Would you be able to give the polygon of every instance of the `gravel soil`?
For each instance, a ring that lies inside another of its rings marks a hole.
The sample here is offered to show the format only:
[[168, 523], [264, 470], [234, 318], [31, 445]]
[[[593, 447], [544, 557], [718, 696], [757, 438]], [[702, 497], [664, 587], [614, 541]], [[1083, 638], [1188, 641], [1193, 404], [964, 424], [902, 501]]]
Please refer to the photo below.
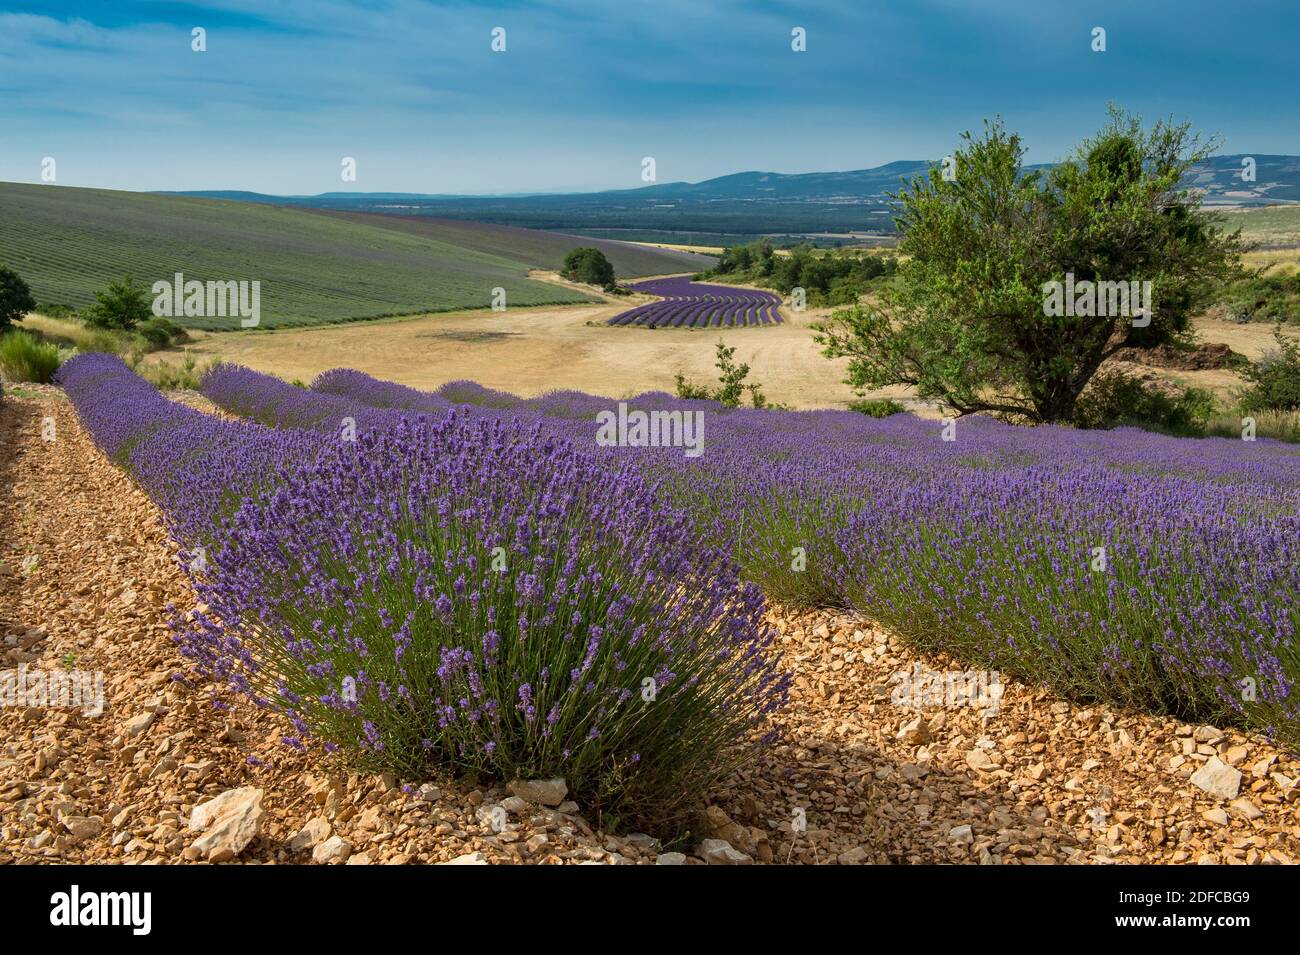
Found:
[[[1061, 700], [1045, 690], [1004, 679], [996, 708], [938, 704], [919, 711], [895, 702], [896, 673], [964, 669], [952, 661], [921, 656], [869, 622], [846, 614], [771, 611], [796, 680], [784, 743], [719, 789], [688, 841], [667, 848], [640, 834], [609, 835], [594, 828], [571, 801], [551, 809], [484, 784], [356, 775], [282, 746], [280, 720], [230, 696], [214, 706], [212, 686], [173, 678], [185, 670], [166, 629], [166, 605], [194, 605], [152, 504], [88, 439], [57, 389], [23, 385], [23, 396], [0, 401], [0, 669], [103, 671], [104, 712], [17, 706], [0, 709], [0, 862], [243, 863], [671, 863], [1209, 863], [1288, 864], [1300, 858], [1300, 761], [1257, 736]], [[260, 807], [245, 807], [236, 848], [213, 851], [190, 826], [193, 808], [233, 789], [261, 790]]]

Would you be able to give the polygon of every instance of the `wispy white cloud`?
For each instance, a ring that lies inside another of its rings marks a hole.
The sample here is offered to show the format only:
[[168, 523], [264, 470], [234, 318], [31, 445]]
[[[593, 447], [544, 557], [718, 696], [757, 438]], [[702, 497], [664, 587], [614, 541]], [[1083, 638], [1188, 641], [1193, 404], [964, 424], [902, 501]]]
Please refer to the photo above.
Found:
[[[63, 155], [60, 172], [79, 183], [144, 188], [235, 187], [298, 192], [336, 190], [339, 156], [358, 155], [363, 172], [358, 189], [512, 192], [576, 182], [635, 185], [641, 155], [657, 156], [661, 178], [696, 179], [746, 168], [850, 168], [943, 154], [960, 131], [997, 112], [1025, 134], [1033, 158], [1052, 159], [1101, 120], [1109, 99], [1152, 114], [1172, 112], [1227, 135], [1230, 147], [1300, 152], [1300, 123], [1281, 66], [1300, 40], [1300, 25], [1269, 0], [1257, 4], [1254, 25], [1236, 21], [1205, 0], [1132, 4], [1100, 0], [1082, 11], [1029, 0], [990, 4], [967, 0], [795, 3], [701, 0], [542, 0], [486, 6], [413, 0], [219, 0], [183, 7], [164, 2], [82, 3], [48, 0], [30, 11], [0, 14], [0, 178], [35, 179], [42, 155]], [[1108, 24], [1111, 50], [1100, 57], [1086, 49], [1091, 21]], [[491, 53], [489, 30], [506, 27], [508, 53]], [[190, 52], [190, 29], [207, 28], [207, 53]], [[808, 30], [808, 53], [790, 51], [790, 29]]]

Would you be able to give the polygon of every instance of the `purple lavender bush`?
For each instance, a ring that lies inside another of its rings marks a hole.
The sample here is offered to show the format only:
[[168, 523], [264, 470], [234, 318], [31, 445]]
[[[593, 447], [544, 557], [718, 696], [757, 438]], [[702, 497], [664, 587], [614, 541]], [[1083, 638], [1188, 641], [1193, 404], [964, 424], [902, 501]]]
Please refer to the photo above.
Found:
[[[562, 775], [585, 809], [671, 832], [698, 809], [708, 788], [773, 741], [772, 717], [788, 697], [789, 676], [781, 668], [758, 589], [742, 583], [727, 551], [701, 543], [689, 516], [664, 504], [634, 464], [606, 461], [516, 422], [476, 420], [462, 409], [435, 415], [391, 415], [345, 442], [310, 405], [276, 398], [262, 375], [245, 379], [266, 391], [245, 399], [263, 415], [282, 409], [321, 430], [275, 429], [214, 418], [164, 399], [115, 359], [87, 355], [72, 361], [61, 379], [89, 431], [162, 505], [186, 555], [202, 547], [205, 561], [190, 573], [204, 610], [181, 624], [176, 639], [200, 671], [288, 717], [293, 747], [320, 745], [359, 766], [421, 779], [435, 769], [507, 778]], [[210, 387], [219, 393], [234, 375], [228, 368]]]
[[631, 470], [615, 473], [565, 444], [525, 433], [518, 426], [462, 421], [455, 414], [440, 421], [414, 417], [361, 436], [354, 445], [334, 444], [313, 462], [283, 467], [273, 493], [245, 501], [212, 558], [224, 573], [199, 587], [210, 610], [184, 635], [183, 650], [205, 670], [289, 716], [303, 744], [314, 738], [352, 753], [361, 765], [417, 778], [434, 766], [501, 777], [562, 775], [586, 807], [669, 829], [697, 808], [708, 787], [754, 753], [787, 692], [756, 588], [742, 585], [726, 553], [698, 545], [688, 518], [661, 506]]

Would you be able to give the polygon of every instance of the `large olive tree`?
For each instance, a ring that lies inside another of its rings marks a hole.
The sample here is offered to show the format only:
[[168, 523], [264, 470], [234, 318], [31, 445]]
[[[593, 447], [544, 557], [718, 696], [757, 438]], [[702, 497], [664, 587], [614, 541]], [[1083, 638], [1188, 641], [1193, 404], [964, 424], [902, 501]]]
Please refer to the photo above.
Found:
[[[1026, 169], [1021, 141], [998, 121], [986, 122], [982, 138], [966, 133], [954, 160], [915, 180], [899, 194], [900, 264], [898, 280], [882, 291], [875, 306], [840, 310], [815, 328], [826, 355], [849, 357], [849, 384], [861, 391], [903, 383], [958, 414], [988, 412], [1014, 421], [1067, 422], [1082, 391], [1104, 361], [1123, 347], [1186, 340], [1191, 316], [1210, 301], [1218, 284], [1242, 273], [1240, 232], [1225, 232], [1185, 184], [1190, 169], [1213, 152], [1216, 143], [1202, 143], [1187, 126], [1161, 122], [1145, 129], [1140, 121], [1113, 109], [1110, 123], [1063, 162], [1048, 169]], [[1138, 293], [1125, 309], [1117, 291]], [[1149, 308], [1141, 313], [1143, 290], [1150, 290]]]

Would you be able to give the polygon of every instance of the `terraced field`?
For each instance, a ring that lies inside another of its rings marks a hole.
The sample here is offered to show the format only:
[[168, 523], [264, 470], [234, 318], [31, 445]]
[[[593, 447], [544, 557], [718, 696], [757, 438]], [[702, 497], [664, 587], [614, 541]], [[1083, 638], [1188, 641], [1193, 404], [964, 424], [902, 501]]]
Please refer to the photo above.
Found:
[[618, 326], [635, 325], [652, 328], [669, 327], [701, 328], [738, 327], [780, 324], [782, 320], [779, 309], [781, 298], [773, 293], [746, 288], [696, 283], [683, 275], [637, 283], [630, 286], [637, 291], [660, 296], [660, 300], [633, 308], [610, 318], [609, 324]]
[[[507, 306], [527, 306], [594, 301], [582, 292], [528, 279], [528, 269], [553, 267], [571, 249], [591, 241], [561, 234], [460, 223], [393, 226], [383, 216], [338, 216], [242, 202], [42, 185], [0, 183], [0, 263], [23, 275], [39, 302], [80, 308], [93, 301], [94, 292], [127, 273], [147, 285], [183, 271], [186, 279], [261, 281], [261, 327], [302, 326], [490, 306], [494, 288], [505, 288]], [[681, 253], [628, 246], [625, 258], [614, 253], [616, 267], [643, 269], [622, 274], [662, 274], [688, 267]], [[238, 319], [186, 318], [184, 325], [214, 330], [238, 329]]]

